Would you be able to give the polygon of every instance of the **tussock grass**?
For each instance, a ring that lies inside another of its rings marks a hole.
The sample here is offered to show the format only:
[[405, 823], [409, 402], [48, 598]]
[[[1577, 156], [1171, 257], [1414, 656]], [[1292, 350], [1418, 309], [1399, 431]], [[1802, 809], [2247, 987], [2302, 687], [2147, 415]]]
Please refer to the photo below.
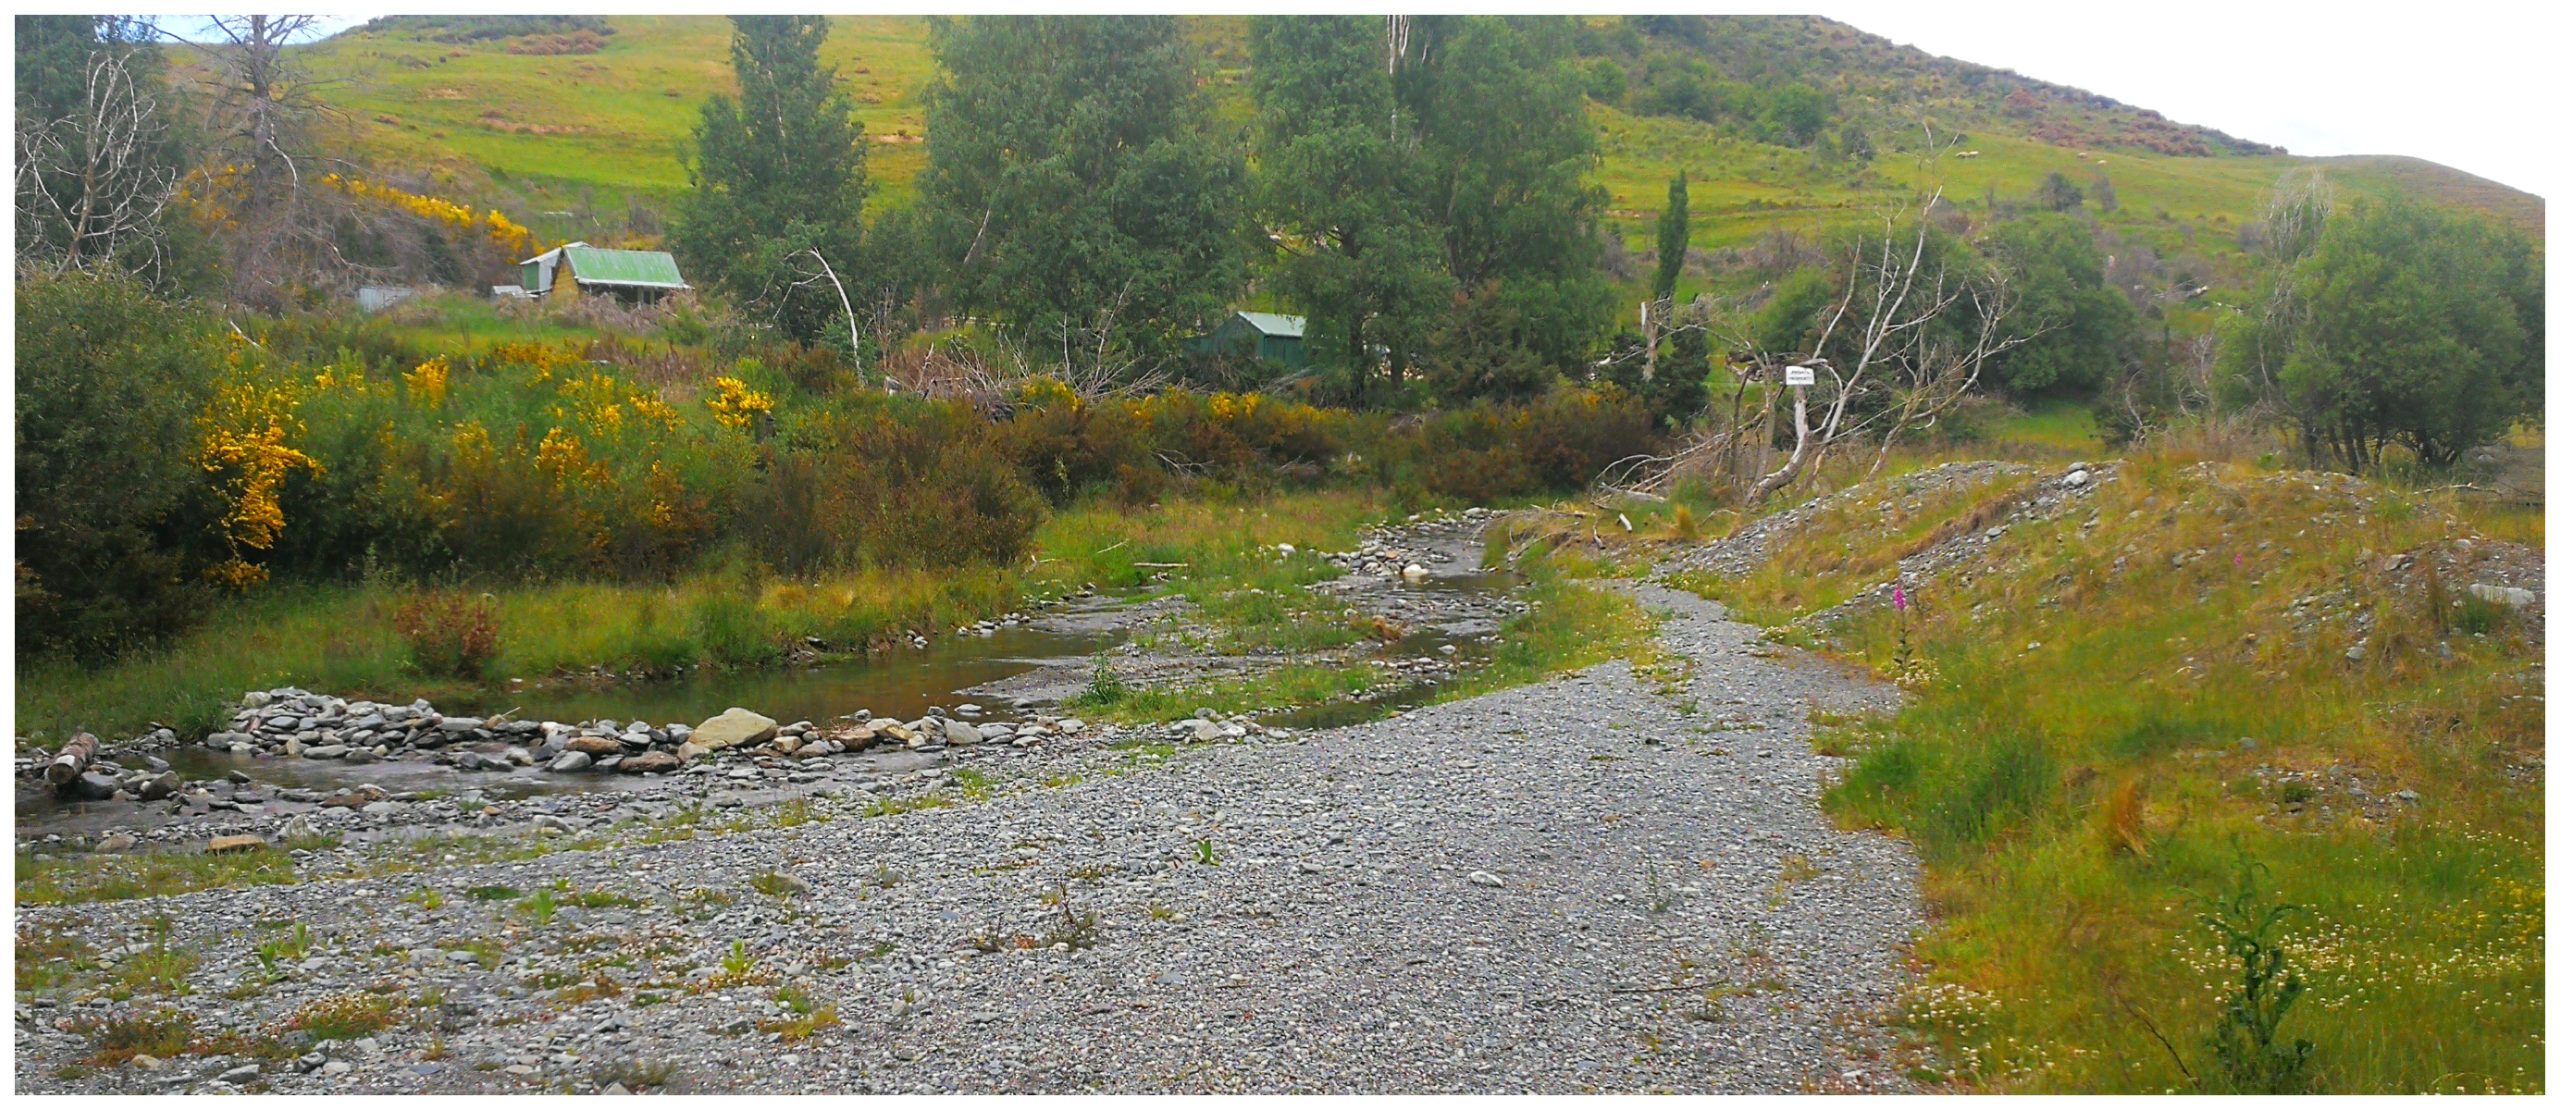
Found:
[[[1940, 923], [1918, 946], [1931, 983], [1910, 1001], [1909, 1024], [1943, 1046], [1961, 1084], [1993, 1090], [2236, 1091], [2208, 1042], [2239, 967], [2199, 926], [2201, 908], [2254, 872], [2268, 898], [2299, 907], [2275, 931], [2309, 988], [2279, 1034], [2310, 1039], [2309, 1085], [2328, 1092], [2537, 1091], [2543, 1089], [2542, 728], [2537, 632], [2514, 622], [2473, 627], [2380, 570], [2375, 556], [2482, 534], [2473, 518], [2336, 474], [2282, 474], [2154, 456], [2048, 521], [2015, 524], [1984, 562], [1914, 591], [1907, 617], [1882, 608], [1844, 622], [1823, 641], [1844, 657], [1882, 668], [1904, 634], [1934, 672], [1895, 720], [1838, 727], [1824, 741], [1855, 759], [1825, 803], [1845, 823], [1903, 832], [1921, 852]], [[1891, 575], [1892, 559], [1938, 528], [1966, 528], [2011, 489], [1994, 485], [1901, 516], [1871, 500], [1824, 514], [1758, 575], [1698, 585], [1756, 620], [1781, 625]], [[2344, 655], [2361, 638], [2368, 648], [2361, 664]]]

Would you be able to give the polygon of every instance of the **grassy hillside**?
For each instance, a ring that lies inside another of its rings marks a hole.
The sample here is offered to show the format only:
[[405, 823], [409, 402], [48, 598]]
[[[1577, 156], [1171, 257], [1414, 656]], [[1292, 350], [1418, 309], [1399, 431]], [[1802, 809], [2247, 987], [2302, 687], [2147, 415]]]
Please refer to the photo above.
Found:
[[[2024, 200], [2047, 173], [2059, 171], [2085, 185], [2099, 172], [2111, 179], [2121, 205], [2101, 221], [2166, 256], [2192, 255], [2203, 265], [2239, 262], [2239, 235], [2267, 187], [2289, 169], [2323, 167], [2349, 196], [2390, 187], [2514, 219], [2540, 233], [2542, 200], [2432, 163], [2402, 158], [2299, 159], [2089, 93], [1923, 53], [1817, 17], [1716, 17], [1641, 30], [1616, 17], [1587, 17], [1577, 48], [1586, 55], [1696, 65], [1733, 82], [1812, 81], [1876, 139], [1877, 156], [1865, 165], [1753, 140], [1732, 127], [1673, 116], [1642, 116], [1596, 101], [1589, 107], [1603, 134], [1598, 180], [1611, 192], [1610, 222], [1632, 249], [1645, 250], [1668, 176], [1685, 168], [1692, 176], [1693, 244], [1707, 249], [1744, 244], [1775, 228], [1813, 230], [1942, 182], [1954, 199], [1977, 206], [1988, 192]], [[687, 184], [680, 153], [705, 97], [735, 89], [727, 61], [728, 23], [717, 17], [614, 16], [592, 53], [525, 53], [559, 47], [555, 37], [532, 35], [459, 41], [414, 24], [370, 25], [303, 49], [327, 100], [345, 112], [353, 148], [378, 166], [424, 171], [440, 189], [505, 208], [549, 239], [622, 230], [632, 201], [660, 211]], [[924, 20], [913, 16], [838, 16], [825, 49], [865, 126], [879, 204], [905, 204], [924, 163], [922, 93], [934, 73]], [[1210, 58], [1213, 91], [1233, 121], [1250, 116], [1243, 17], [1216, 15], [1191, 24]], [[1924, 116], [1942, 141], [1952, 130], [1977, 157], [1926, 162], [1914, 156]]]

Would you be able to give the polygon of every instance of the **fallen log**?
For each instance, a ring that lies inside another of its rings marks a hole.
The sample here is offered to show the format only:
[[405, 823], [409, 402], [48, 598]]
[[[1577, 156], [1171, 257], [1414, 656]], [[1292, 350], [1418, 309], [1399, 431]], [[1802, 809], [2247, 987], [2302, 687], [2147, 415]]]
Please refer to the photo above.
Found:
[[57, 789], [71, 784], [86, 770], [94, 757], [98, 741], [94, 735], [84, 732], [75, 735], [52, 760], [45, 772], [46, 781]]

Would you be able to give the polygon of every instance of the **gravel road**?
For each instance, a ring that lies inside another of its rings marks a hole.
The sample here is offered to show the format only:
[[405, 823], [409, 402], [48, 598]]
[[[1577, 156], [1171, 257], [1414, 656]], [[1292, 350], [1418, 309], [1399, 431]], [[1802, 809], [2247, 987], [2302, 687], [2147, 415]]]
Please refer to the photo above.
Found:
[[[349, 880], [21, 911], [21, 937], [70, 928], [104, 946], [148, 937], [146, 920], [166, 915], [165, 945], [197, 955], [184, 1000], [200, 1032], [277, 1030], [316, 999], [365, 995], [400, 1001], [395, 1024], [363, 1038], [298, 1042], [284, 1059], [188, 1055], [164, 1063], [78, 1069], [92, 1038], [63, 1027], [165, 1003], [57, 1001], [20, 988], [16, 1039], [19, 1090], [363, 1092], [593, 1090], [618, 1082], [686, 1092], [1770, 1092], [1909, 1089], [1878, 1021], [1904, 983], [1903, 948], [1920, 925], [1914, 857], [1900, 840], [1833, 829], [1815, 803], [1831, 761], [1808, 750], [1807, 709], [1845, 712], [1888, 705], [1891, 692], [1778, 648], [1691, 594], [1631, 585], [1664, 619], [1664, 644], [1690, 662], [1685, 673], [1638, 673], [1624, 662], [1366, 725], [1262, 741], [1098, 752], [1075, 782], [996, 782], [981, 798], [942, 808], [582, 851]], [[254, 949], [284, 934], [259, 922], [303, 922], [312, 945], [267, 976]], [[802, 1039], [793, 1005], [838, 1019]], [[533, 909], [529, 895], [562, 880], [557, 910]], [[529, 897], [476, 899], [470, 890], [504, 885]]]

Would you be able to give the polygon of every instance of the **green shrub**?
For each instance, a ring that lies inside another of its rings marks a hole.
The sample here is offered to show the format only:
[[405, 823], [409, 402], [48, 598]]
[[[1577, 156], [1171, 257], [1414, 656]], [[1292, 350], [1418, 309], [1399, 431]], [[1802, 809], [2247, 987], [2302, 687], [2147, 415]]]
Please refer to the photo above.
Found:
[[212, 594], [200, 574], [215, 558], [208, 529], [218, 511], [204, 472], [194, 461], [195, 419], [205, 410], [220, 353], [198, 317], [155, 300], [138, 284], [120, 277], [75, 275], [21, 282], [18, 287], [16, 366], [17, 629], [20, 657], [59, 651], [92, 661], [181, 632], [199, 619]]

